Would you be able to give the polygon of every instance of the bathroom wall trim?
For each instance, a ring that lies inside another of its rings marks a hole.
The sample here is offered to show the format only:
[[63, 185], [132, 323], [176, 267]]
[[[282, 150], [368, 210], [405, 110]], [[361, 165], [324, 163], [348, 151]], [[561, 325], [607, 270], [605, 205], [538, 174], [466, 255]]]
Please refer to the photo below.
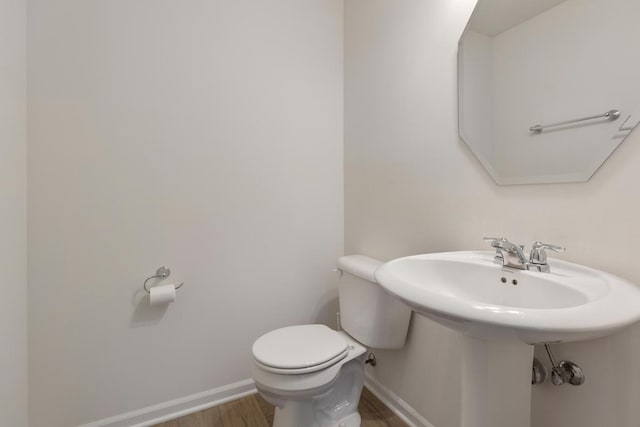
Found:
[[80, 427], [147, 427], [197, 412], [237, 399], [253, 394], [257, 392], [252, 379], [245, 380], [173, 400], [111, 417], [79, 426]]
[[[258, 393], [251, 378], [238, 382], [162, 403], [85, 424], [77, 427], [147, 427], [201, 411], [234, 400], [253, 394]], [[365, 386], [395, 414], [410, 427], [435, 427], [407, 403], [389, 389], [367, 374], [365, 382]]]
[[373, 377], [367, 374], [365, 380], [365, 386], [382, 402], [396, 415], [410, 427], [436, 427], [422, 416], [406, 402], [388, 388], [383, 385]]

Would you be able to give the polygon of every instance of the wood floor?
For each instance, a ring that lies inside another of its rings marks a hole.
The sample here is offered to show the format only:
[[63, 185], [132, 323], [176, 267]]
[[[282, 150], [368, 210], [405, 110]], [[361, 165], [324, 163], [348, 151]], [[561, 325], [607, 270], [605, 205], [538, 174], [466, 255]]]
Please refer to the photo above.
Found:
[[[271, 427], [275, 408], [262, 399], [257, 393], [250, 396], [177, 419], [159, 424], [153, 427]], [[408, 427], [369, 391], [365, 387], [358, 407], [362, 418], [362, 427]]]

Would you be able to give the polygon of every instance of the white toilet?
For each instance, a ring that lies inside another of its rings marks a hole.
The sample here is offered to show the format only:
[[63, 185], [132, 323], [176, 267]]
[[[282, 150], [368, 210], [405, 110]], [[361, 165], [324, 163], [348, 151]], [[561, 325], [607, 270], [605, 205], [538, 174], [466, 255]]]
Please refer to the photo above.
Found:
[[338, 260], [338, 269], [342, 272], [339, 285], [339, 298], [341, 325], [344, 331], [335, 331], [323, 325], [304, 325], [281, 328], [263, 335], [253, 344], [253, 378], [259, 392], [267, 401], [276, 406], [273, 427], [358, 427], [361, 423], [358, 405], [364, 381], [364, 367], [367, 348], [396, 349], [404, 345], [412, 311], [405, 305], [387, 293], [376, 283], [374, 274], [381, 262], [362, 255], [344, 256]]

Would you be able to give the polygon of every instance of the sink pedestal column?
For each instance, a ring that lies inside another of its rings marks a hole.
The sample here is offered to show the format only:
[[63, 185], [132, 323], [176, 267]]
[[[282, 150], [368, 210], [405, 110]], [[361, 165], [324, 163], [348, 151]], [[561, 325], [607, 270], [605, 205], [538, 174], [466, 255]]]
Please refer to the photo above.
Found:
[[462, 365], [461, 374], [462, 383], [461, 396], [461, 427], [530, 427], [531, 392], [531, 377], [534, 347], [515, 340], [495, 341], [480, 339], [461, 334]]

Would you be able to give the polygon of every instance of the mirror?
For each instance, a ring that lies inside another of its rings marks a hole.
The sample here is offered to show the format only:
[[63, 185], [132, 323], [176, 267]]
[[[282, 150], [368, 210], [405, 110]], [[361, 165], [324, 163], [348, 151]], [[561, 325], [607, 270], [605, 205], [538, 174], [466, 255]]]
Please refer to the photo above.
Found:
[[511, 0], [478, 0], [477, 6], [459, 42], [458, 58], [459, 114], [459, 134], [499, 185], [587, 181], [640, 122], [640, 34], [637, 19], [640, 14], [640, 0], [539, 0], [533, 1]]

